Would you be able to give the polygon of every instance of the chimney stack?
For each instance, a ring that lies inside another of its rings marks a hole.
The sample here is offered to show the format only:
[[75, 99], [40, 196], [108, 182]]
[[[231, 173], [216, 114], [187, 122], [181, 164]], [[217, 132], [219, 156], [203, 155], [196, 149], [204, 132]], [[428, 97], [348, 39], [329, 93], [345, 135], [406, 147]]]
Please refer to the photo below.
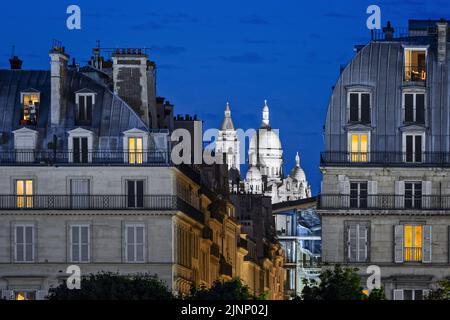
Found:
[[21, 70], [23, 61], [18, 58], [18, 56], [13, 56], [13, 57], [9, 59], [10, 65], [11, 70]]
[[394, 29], [391, 25], [391, 23], [389, 20], [387, 23], [387, 26], [383, 28], [383, 32], [385, 36], [385, 40], [392, 40], [394, 35], [395, 30]]
[[51, 105], [50, 110], [51, 126], [54, 127], [60, 125], [61, 114], [65, 108], [63, 108], [63, 101], [64, 103], [63, 94], [64, 83], [65, 79], [67, 70], [67, 65], [69, 57], [65, 52], [65, 48], [60, 46], [53, 46], [49, 53], [50, 58], [51, 72]]
[[446, 61], [447, 45], [447, 41], [448, 23], [446, 20], [442, 19], [437, 23], [437, 28], [438, 38], [437, 42], [438, 42], [437, 46], [438, 50], [438, 62], [441, 63], [445, 63]]
[[148, 65], [148, 56], [140, 50], [136, 51], [136, 49], [127, 48], [127, 49], [118, 50], [112, 55], [113, 67], [113, 74], [114, 92], [120, 96], [140, 117], [150, 128], [153, 125], [149, 123], [149, 96], [148, 92], [150, 89], [149, 82], [152, 82], [151, 73], [147, 73]]

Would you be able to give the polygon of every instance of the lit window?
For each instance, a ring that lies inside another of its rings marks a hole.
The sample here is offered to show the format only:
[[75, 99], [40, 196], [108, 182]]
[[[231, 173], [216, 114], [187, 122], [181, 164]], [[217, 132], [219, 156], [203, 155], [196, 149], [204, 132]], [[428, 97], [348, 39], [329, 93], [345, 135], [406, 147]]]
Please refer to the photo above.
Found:
[[128, 140], [129, 163], [132, 164], [142, 164], [143, 160], [143, 140], [142, 138], [134, 137], [129, 137]]
[[404, 225], [404, 261], [411, 262], [417, 262], [422, 261], [422, 225]]
[[33, 205], [33, 181], [31, 180], [16, 180], [16, 204], [18, 208], [31, 208]]
[[426, 64], [426, 53], [427, 53], [425, 49], [405, 49], [405, 54], [404, 77], [405, 81], [410, 81], [419, 82], [426, 81], [427, 77]]
[[21, 114], [20, 124], [25, 125], [34, 125], [37, 123], [39, 107], [40, 99], [40, 94], [37, 90], [31, 89], [28, 91], [22, 92], [21, 96], [21, 100], [23, 108]]
[[350, 157], [352, 162], [367, 162], [368, 160], [368, 151], [369, 147], [368, 142], [368, 134], [366, 133], [352, 133], [350, 136]]
[[14, 295], [15, 300], [36, 300], [36, 292], [34, 291], [16, 291], [15, 290]]

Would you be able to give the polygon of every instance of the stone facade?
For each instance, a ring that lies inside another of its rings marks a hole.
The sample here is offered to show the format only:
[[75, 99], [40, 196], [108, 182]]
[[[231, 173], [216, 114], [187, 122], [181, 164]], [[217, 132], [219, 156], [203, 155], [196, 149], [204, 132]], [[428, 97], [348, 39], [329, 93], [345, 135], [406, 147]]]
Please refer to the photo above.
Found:
[[322, 217], [322, 258], [324, 263], [345, 265], [358, 268], [363, 280], [362, 286], [366, 287], [366, 269], [370, 264], [381, 267], [381, 280], [388, 298], [397, 300], [422, 299], [437, 282], [450, 276], [449, 237], [450, 218], [448, 200], [450, 193], [450, 182], [448, 178], [449, 130], [448, 118], [449, 84], [446, 70], [449, 64], [448, 57], [442, 52], [448, 50], [449, 44], [447, 40], [448, 26], [446, 21], [422, 21], [410, 20], [408, 34], [392, 37], [392, 28], [385, 28], [385, 39], [375, 39], [365, 46], [359, 47], [354, 58], [342, 72], [331, 97], [325, 127], [325, 151], [320, 159], [323, 176], [319, 213]]

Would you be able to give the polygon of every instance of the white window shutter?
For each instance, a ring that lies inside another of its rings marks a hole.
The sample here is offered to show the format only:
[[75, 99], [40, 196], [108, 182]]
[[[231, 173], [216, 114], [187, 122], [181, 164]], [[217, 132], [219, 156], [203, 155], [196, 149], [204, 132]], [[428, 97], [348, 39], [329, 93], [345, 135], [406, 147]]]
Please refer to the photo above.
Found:
[[403, 290], [399, 289], [395, 289], [394, 291], [393, 289], [393, 300], [404, 300], [404, 294]]
[[368, 249], [368, 227], [365, 225], [359, 224], [358, 227], [358, 234], [357, 232], [358, 238], [358, 244], [357, 261], [360, 262], [366, 262], [368, 257], [367, 253]]
[[395, 207], [398, 208], [403, 208], [404, 206], [404, 198], [405, 188], [404, 181], [396, 181], [395, 184]]
[[423, 226], [423, 230], [422, 237], [423, 235], [422, 246], [422, 262], [425, 263], [430, 263], [432, 260], [432, 251], [431, 247], [432, 237], [432, 227], [429, 225], [425, 225]]
[[368, 181], [368, 206], [371, 208], [377, 207], [378, 201], [377, 203], [378, 186], [377, 181]]
[[342, 207], [345, 208], [349, 208], [350, 204], [350, 181], [346, 180], [344, 180], [339, 182], [340, 193], [342, 196]]
[[395, 263], [403, 263], [404, 259], [404, 226], [402, 225], [398, 225], [394, 226], [394, 255]]
[[14, 291], [12, 290], [1, 290], [1, 295], [0, 300], [14, 300]]
[[430, 208], [431, 206], [432, 201], [431, 200], [432, 186], [432, 182], [430, 181], [423, 181], [422, 184], [422, 192], [423, 198], [422, 196], [423, 207], [426, 208]]
[[358, 253], [357, 246], [358, 235], [357, 237], [358, 230], [358, 225], [354, 224], [348, 226], [348, 260], [351, 262], [356, 262]]

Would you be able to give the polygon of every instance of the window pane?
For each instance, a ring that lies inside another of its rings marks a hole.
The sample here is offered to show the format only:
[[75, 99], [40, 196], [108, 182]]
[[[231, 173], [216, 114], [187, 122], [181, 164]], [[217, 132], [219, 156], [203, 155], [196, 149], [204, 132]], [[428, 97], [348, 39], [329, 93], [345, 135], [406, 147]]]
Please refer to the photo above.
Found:
[[415, 162], [422, 162], [422, 136], [415, 136]]
[[80, 242], [79, 235], [79, 227], [77, 226], [73, 226], [72, 229], [72, 243], [74, 243], [78, 244]]
[[16, 194], [19, 195], [23, 195], [25, 194], [24, 181], [22, 180], [17, 180], [16, 183]]
[[27, 244], [26, 247], [26, 251], [25, 255], [26, 261], [33, 261], [33, 245], [31, 244]]
[[127, 228], [127, 244], [133, 244], [135, 243], [134, 238], [135, 238], [134, 235], [134, 229], [135, 231], [134, 227], [130, 226], [128, 227]]
[[417, 94], [416, 97], [416, 122], [421, 123], [425, 123], [424, 119], [425, 117], [425, 95], [423, 94]]
[[350, 121], [353, 122], [359, 121], [359, 94], [355, 93], [351, 93], [350, 96]]
[[86, 97], [86, 109], [85, 120], [90, 121], [91, 121], [92, 117], [92, 110], [93, 102], [92, 95], [91, 97], [90, 95]]
[[408, 162], [412, 162], [413, 160], [413, 136], [408, 135], [407, 137], [406, 135], [406, 161]]
[[413, 106], [414, 100], [414, 95], [412, 94], [405, 94], [405, 122], [413, 122], [414, 120], [414, 104]]
[[29, 226], [28, 225], [25, 229], [25, 242], [28, 244], [32, 244], [33, 242], [33, 227]]
[[89, 236], [88, 227], [84, 226], [85, 227], [81, 227], [81, 242], [82, 244], [86, 244], [89, 243]]
[[86, 120], [85, 117], [85, 96], [79, 96], [78, 114], [78, 119], [79, 121], [83, 121]]
[[72, 248], [72, 261], [76, 262], [79, 261], [79, 244], [77, 243], [73, 243]]
[[24, 227], [20, 226], [16, 227], [16, 242], [19, 244], [23, 244], [24, 242]]
[[144, 227], [138, 227], [140, 226], [136, 227], [136, 243], [139, 244], [143, 244], [144, 242]]
[[127, 245], [127, 261], [132, 262], [135, 260], [134, 257], [134, 245]]
[[370, 122], [370, 94], [364, 93], [365, 94], [361, 94], [361, 121], [366, 122]]
[[81, 261], [85, 262], [89, 261], [89, 257], [88, 253], [89, 251], [88, 246], [87, 244], [83, 244], [81, 247]]
[[142, 244], [138, 244], [140, 245], [136, 245], [136, 261], [141, 262], [145, 261], [144, 260], [144, 245]]

